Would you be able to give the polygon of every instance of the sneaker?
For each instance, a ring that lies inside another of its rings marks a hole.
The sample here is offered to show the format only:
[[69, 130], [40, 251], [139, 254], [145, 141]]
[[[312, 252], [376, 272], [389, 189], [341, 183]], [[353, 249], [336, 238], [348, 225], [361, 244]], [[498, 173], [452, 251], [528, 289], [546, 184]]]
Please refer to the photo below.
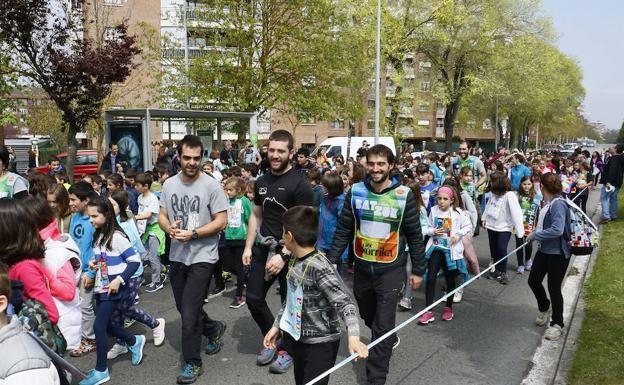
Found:
[[548, 309], [547, 311], [541, 312], [539, 312], [537, 317], [535, 321], [535, 324], [538, 326], [545, 326], [550, 320], [550, 312]]
[[531, 259], [529, 259], [525, 264], [525, 271], [530, 271], [532, 267], [533, 260]]
[[96, 343], [95, 339], [90, 339], [82, 337], [79, 347], [75, 349], [70, 352], [70, 356], [74, 357], [78, 357], [96, 350]]
[[256, 363], [258, 366], [262, 366], [267, 365], [272, 362], [276, 354], [277, 350], [275, 347], [275, 349], [263, 348], [259, 354], [257, 355], [257, 359]]
[[143, 354], [143, 350], [145, 343], [146, 338], [142, 335], [135, 335], [136, 341], [134, 345], [128, 347], [132, 355], [132, 360], [131, 358], [132, 365], [138, 365], [142, 362]]
[[152, 329], [153, 334], [153, 338], [155, 346], [159, 346], [163, 344], [165, 337], [165, 322], [166, 322], [164, 318], [158, 318], [159, 325]]
[[405, 298], [405, 297], [401, 299], [398, 304], [399, 308], [402, 310], [408, 311], [412, 309], [411, 298]]
[[242, 297], [236, 297], [233, 301], [229, 306], [229, 307], [233, 309], [237, 309], [241, 307], [246, 304], [246, 300], [245, 296], [240, 296]]
[[395, 342], [393, 343], [392, 348], [393, 350], [397, 348], [400, 344], [401, 341], [399, 336], [397, 334], [396, 337], [397, 338]]
[[223, 344], [222, 338], [227, 328], [226, 322], [221, 321], [216, 321], [219, 325], [219, 331], [215, 335], [208, 337], [208, 343], [204, 352], [209, 355], [214, 355], [220, 351]]
[[548, 340], [555, 341], [559, 339], [561, 337], [562, 333], [562, 327], [556, 324], [547, 328], [546, 333], [545, 331], [544, 337]]
[[501, 273], [497, 271], [492, 271], [490, 270], [489, 272], [485, 274], [486, 278], [492, 280], [497, 280], [499, 276]]
[[435, 321], [435, 317], [432, 311], [427, 311], [418, 319], [418, 323], [421, 325], [426, 325]]
[[453, 318], [454, 314], [452, 308], [448, 307], [444, 307], [442, 314], [442, 317], [443, 321], [451, 321]]
[[506, 273], [500, 273], [496, 278], [496, 279], [500, 284], [507, 285], [509, 284], [509, 280]]
[[203, 373], [201, 366], [198, 366], [191, 363], [186, 363], [177, 377], [177, 384], [190, 384], [196, 382], [198, 377]]
[[494, 265], [493, 267], [494, 263], [494, 262], [492, 258], [491, 258], [489, 263], [490, 269], [490, 273], [495, 273], [495, 271], [496, 267]]
[[459, 303], [462, 301], [463, 297], [464, 288], [460, 289], [456, 292], [455, 293], [453, 297], [453, 303]]
[[523, 275], [525, 270], [525, 266], [523, 265], [522, 265], [517, 268], [516, 273], [519, 275]]
[[133, 319], [129, 318], [125, 318], [124, 321], [124, 328], [128, 328], [132, 326], [136, 321]]
[[162, 289], [163, 289], [164, 286], [163, 286], [162, 282], [155, 283], [153, 282], [151, 283], [145, 287], [145, 292], [149, 293], [153, 293]]
[[108, 368], [101, 372], [95, 369], [91, 369], [87, 374], [86, 378], [85, 378], [78, 383], [81, 385], [97, 385], [102, 384], [109, 381], [110, 379]]
[[208, 299], [211, 299], [216, 297], [219, 296], [225, 292], [225, 285], [223, 286], [218, 286], [214, 288], [210, 294], [209, 293]]
[[107, 355], [107, 359], [111, 360], [116, 358], [124, 354], [128, 353], [129, 350], [128, 350], [127, 346], [117, 343], [115, 343], [112, 348], [108, 351]]
[[292, 365], [292, 357], [284, 350], [280, 350], [277, 355], [277, 359], [271, 364], [269, 368], [269, 372], [273, 373], [282, 374], [288, 371]]

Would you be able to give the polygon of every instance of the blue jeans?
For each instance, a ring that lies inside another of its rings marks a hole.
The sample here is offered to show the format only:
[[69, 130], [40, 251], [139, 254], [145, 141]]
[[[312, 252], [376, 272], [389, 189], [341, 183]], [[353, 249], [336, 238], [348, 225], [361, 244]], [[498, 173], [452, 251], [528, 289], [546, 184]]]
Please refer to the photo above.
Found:
[[[502, 259], [507, 253], [507, 249], [509, 241], [511, 237], [511, 231], [501, 232], [488, 229], [488, 237], [490, 252], [494, 263], [495, 263]], [[495, 270], [498, 272], [506, 273], [507, 269], [507, 259], [496, 266]]]
[[606, 187], [603, 185], [601, 189], [600, 195], [600, 199], [602, 208], [602, 218], [609, 220], [615, 220], [617, 216], [617, 198], [620, 188], [615, 188], [609, 192], [606, 191]]

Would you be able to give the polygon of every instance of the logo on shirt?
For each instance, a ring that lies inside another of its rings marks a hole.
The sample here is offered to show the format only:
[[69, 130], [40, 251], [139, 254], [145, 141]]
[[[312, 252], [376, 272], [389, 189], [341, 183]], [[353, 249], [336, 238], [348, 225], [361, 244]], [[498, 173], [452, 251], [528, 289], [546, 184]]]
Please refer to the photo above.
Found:
[[263, 195], [267, 193], [267, 188], [265, 187], [260, 187], [259, 190], [259, 195]]

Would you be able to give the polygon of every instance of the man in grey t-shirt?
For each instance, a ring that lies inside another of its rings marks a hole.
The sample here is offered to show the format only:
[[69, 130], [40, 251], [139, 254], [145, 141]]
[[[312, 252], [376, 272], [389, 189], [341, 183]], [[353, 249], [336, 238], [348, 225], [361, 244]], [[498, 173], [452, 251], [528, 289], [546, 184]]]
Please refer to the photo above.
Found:
[[185, 384], [195, 382], [201, 373], [201, 349], [202, 335], [208, 337], [207, 354], [215, 354], [221, 349], [221, 339], [226, 327], [224, 322], [211, 320], [202, 308], [208, 291], [208, 285], [218, 259], [218, 235], [226, 227], [228, 204], [220, 184], [214, 179], [206, 175], [200, 168], [203, 146], [199, 138], [193, 135], [186, 135], [177, 147], [181, 165], [181, 172], [164, 183], [161, 194], [159, 223], [163, 230], [171, 236], [170, 265], [170, 278], [176, 306], [181, 315], [182, 323], [182, 354], [185, 364], [177, 379], [178, 384]]

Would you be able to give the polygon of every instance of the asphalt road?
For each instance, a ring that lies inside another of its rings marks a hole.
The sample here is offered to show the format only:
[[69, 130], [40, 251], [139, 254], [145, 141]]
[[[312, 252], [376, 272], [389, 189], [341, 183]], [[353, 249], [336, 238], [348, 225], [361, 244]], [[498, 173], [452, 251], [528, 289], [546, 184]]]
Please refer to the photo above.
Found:
[[[393, 355], [387, 384], [467, 384], [492, 385], [519, 384], [528, 371], [532, 356], [541, 339], [544, 329], [533, 325], [538, 308], [527, 284], [528, 275], [515, 275], [516, 256], [509, 258], [510, 285], [505, 286], [487, 279], [477, 280], [465, 290], [464, 301], [454, 306], [455, 318], [450, 322], [441, 322], [442, 305], [435, 309], [437, 322], [426, 326], [410, 324], [399, 332], [401, 343]], [[197, 384], [241, 384], [266, 385], [295, 383], [291, 372], [281, 375], [270, 374], [267, 367], [255, 366], [255, 357], [261, 346], [262, 338], [246, 307], [234, 310], [228, 307], [234, 293], [230, 292], [209, 302], [204, 308], [212, 318], [226, 321], [228, 326], [222, 351], [214, 356], [203, 355], [204, 374], [198, 380]], [[170, 286], [154, 294], [142, 293], [140, 306], [155, 315], [166, 319], [166, 343], [159, 348], [152, 344], [151, 330], [135, 323], [129, 330], [137, 334], [146, 333], [148, 340], [144, 353], [144, 362], [138, 367], [131, 366], [128, 354], [110, 362], [111, 384], [175, 384], [180, 354], [180, 318], [175, 308]], [[330, 384], [365, 384], [365, 367], [363, 361], [347, 365], [331, 376]], [[487, 266], [490, 256], [485, 232], [474, 239], [481, 266]], [[414, 313], [397, 312], [397, 324], [424, 307], [424, 290], [414, 292]], [[92, 353], [80, 358], [68, 358], [85, 372], [94, 367], [96, 354]], [[272, 289], [267, 298], [275, 313], [279, 306], [279, 295]], [[590, 213], [596, 210], [598, 192], [592, 192], [588, 206]], [[338, 358], [338, 362], [348, 355], [343, 339]], [[363, 337], [368, 342], [370, 335], [369, 330], [362, 323]], [[516, 246], [512, 239], [508, 250], [513, 250]]]

